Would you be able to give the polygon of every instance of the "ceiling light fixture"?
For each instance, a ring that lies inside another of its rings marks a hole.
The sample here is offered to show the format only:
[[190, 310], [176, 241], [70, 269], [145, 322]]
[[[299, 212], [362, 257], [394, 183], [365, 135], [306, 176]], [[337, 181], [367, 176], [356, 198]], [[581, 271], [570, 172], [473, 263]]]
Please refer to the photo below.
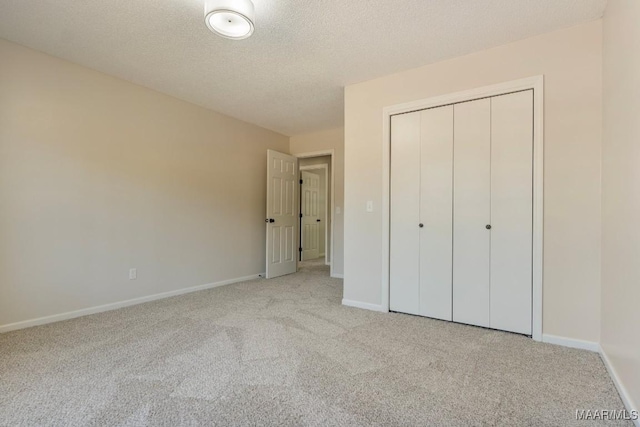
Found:
[[247, 38], [251, 36], [254, 30], [255, 9], [251, 0], [205, 0], [205, 22], [208, 28], [213, 32], [225, 38], [239, 40]]

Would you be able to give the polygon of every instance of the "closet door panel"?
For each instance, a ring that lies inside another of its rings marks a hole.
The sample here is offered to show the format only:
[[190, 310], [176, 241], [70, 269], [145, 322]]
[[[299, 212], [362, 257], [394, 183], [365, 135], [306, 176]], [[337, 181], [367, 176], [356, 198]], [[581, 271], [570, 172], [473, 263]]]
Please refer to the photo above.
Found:
[[492, 98], [491, 204], [492, 229], [491, 234], [491, 286], [490, 327], [530, 335], [532, 326], [532, 203], [533, 171], [532, 167], [533, 155], [533, 91], [525, 91]]
[[491, 100], [489, 98], [454, 105], [454, 183], [453, 244], [453, 321], [487, 327], [490, 323], [490, 239], [491, 231], [485, 227], [490, 224], [491, 166]]
[[421, 112], [421, 144], [420, 221], [423, 225], [420, 232], [420, 315], [452, 321], [452, 258], [453, 162], [453, 105], [426, 110]]
[[419, 246], [420, 176], [420, 112], [396, 115], [391, 118], [391, 156], [390, 243], [390, 310], [412, 314], [419, 314], [419, 262], [420, 250]]

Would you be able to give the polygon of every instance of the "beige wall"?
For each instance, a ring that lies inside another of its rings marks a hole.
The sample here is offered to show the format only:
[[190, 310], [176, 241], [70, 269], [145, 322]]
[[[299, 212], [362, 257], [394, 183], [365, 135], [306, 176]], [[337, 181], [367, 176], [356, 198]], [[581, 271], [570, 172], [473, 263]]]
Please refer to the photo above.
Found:
[[[265, 199], [266, 149], [288, 152], [289, 138], [94, 71], [0, 40], [0, 243], [0, 325], [263, 272], [265, 267]], [[138, 268], [138, 280], [128, 281], [128, 269]]]
[[[330, 256], [331, 238], [330, 234], [331, 226], [331, 208], [330, 204], [331, 198], [331, 156], [320, 156], [316, 157], [303, 158], [299, 159], [299, 167], [325, 165], [327, 169], [313, 169], [309, 171], [318, 175], [320, 179], [320, 192], [319, 205], [321, 222], [319, 227], [321, 236], [319, 244], [319, 253], [324, 255], [326, 260], [330, 260]], [[327, 231], [326, 236], [325, 240], [325, 231]]]
[[[342, 277], [344, 269], [344, 230], [343, 226], [344, 190], [344, 128], [337, 128], [324, 131], [301, 135], [294, 136], [290, 138], [290, 153], [294, 155], [304, 153], [308, 153], [334, 149], [335, 151], [332, 167], [335, 168], [334, 175], [335, 182], [334, 213], [334, 237], [333, 248], [334, 252], [332, 269], [335, 276]], [[340, 213], [336, 210], [340, 208]]]
[[640, 322], [640, 124], [639, 118], [640, 110], [640, 2], [636, 0], [609, 0], [604, 19], [604, 111], [603, 164], [603, 207], [602, 328], [601, 345], [632, 401], [630, 406], [640, 409], [640, 343], [638, 339]]
[[[601, 22], [597, 21], [473, 54], [350, 86], [345, 89], [345, 270], [344, 298], [374, 305], [381, 304], [382, 220], [380, 209], [382, 194], [382, 107], [542, 74], [545, 78], [545, 200], [543, 333], [598, 343], [600, 332], [600, 165], [602, 106], [601, 64], [602, 58]], [[366, 200], [374, 201], [374, 213], [365, 213]]]

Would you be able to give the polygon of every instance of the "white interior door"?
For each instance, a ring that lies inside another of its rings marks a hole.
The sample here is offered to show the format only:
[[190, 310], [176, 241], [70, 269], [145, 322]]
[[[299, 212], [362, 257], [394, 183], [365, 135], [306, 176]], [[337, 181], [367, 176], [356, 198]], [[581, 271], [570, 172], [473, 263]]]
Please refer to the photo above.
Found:
[[490, 327], [490, 258], [491, 230], [487, 228], [491, 223], [491, 99], [475, 100], [454, 105], [455, 122], [454, 127], [455, 140], [454, 147], [453, 277], [453, 320], [457, 322]]
[[298, 239], [297, 235], [298, 215], [298, 194], [297, 190], [298, 178], [298, 167], [297, 158], [271, 150], [267, 150], [267, 216], [266, 223], [267, 227], [266, 250], [266, 278], [272, 278], [296, 272], [297, 266]]
[[390, 195], [391, 199], [390, 208], [390, 301], [390, 310], [412, 314], [419, 314], [419, 302], [420, 234], [419, 230], [420, 196], [420, 142], [421, 112], [415, 112], [391, 117], [391, 170]]
[[302, 185], [301, 191], [302, 195], [302, 204], [301, 208], [302, 218], [302, 243], [303, 252], [302, 260], [308, 260], [316, 259], [319, 257], [320, 241], [320, 227], [321, 217], [319, 198], [320, 200], [320, 178], [318, 174], [306, 171], [301, 171]]
[[420, 218], [422, 226], [420, 230], [420, 315], [446, 320], [452, 320], [452, 238], [453, 182], [454, 107], [450, 105], [421, 111], [421, 137]]
[[533, 157], [533, 91], [529, 90], [491, 98], [492, 107], [491, 116], [492, 141], [491, 146], [491, 285], [490, 327], [530, 335], [532, 331], [532, 225]]

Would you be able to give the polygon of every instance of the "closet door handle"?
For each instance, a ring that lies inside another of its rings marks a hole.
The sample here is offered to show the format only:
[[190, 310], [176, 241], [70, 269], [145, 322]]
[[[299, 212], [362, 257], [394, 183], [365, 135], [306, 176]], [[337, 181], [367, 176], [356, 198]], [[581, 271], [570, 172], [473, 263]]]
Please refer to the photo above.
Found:
[[424, 226], [423, 222], [422, 224], [421, 222], [419, 225], [420, 228], [423, 228]]
[[486, 224], [486, 229], [490, 230], [492, 227], [492, 226], [488, 224], [487, 226]]

